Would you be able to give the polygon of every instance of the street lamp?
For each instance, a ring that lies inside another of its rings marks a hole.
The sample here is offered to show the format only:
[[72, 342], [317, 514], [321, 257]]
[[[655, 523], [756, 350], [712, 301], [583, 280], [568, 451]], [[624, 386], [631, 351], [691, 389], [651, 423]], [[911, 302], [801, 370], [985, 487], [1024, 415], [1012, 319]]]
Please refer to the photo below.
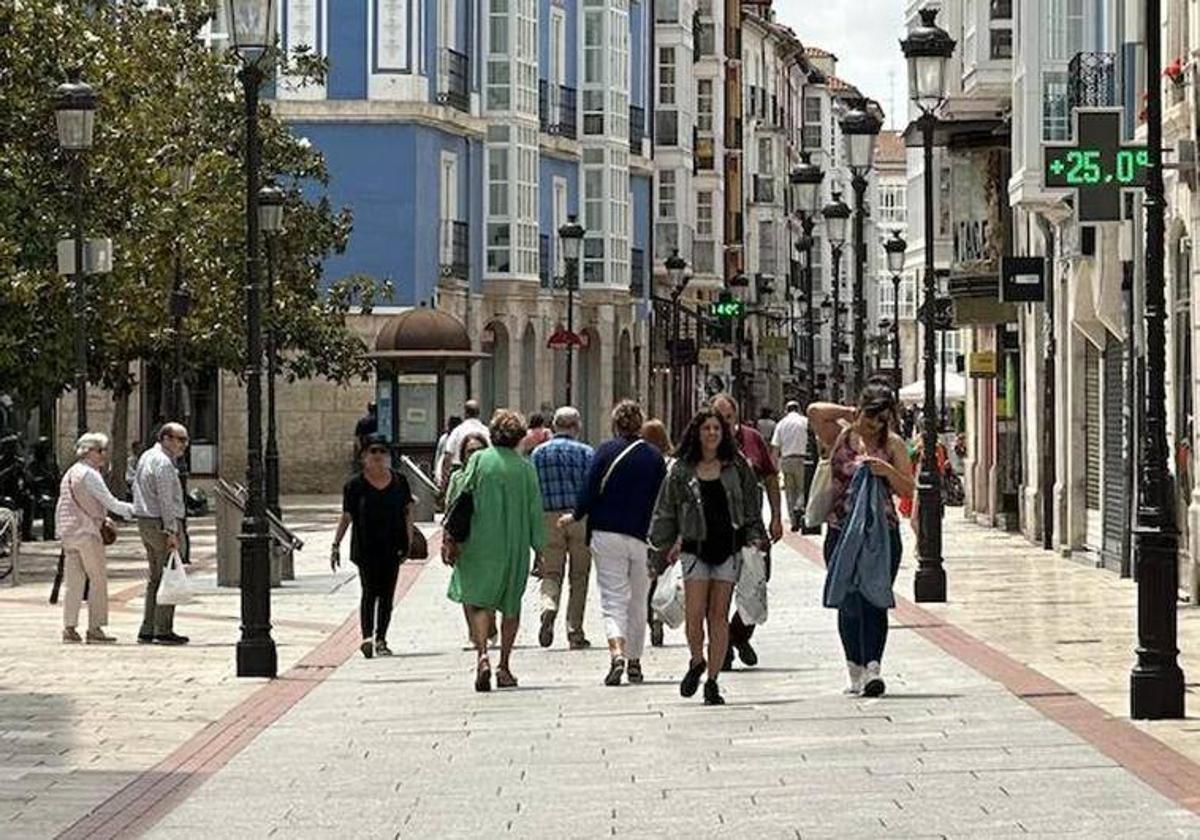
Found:
[[269, 68], [269, 51], [274, 47], [276, 10], [273, 0], [225, 0], [231, 47], [242, 63], [238, 75], [242, 84], [245, 112], [245, 300], [247, 335], [245, 378], [247, 397], [247, 494], [241, 534], [241, 637], [237, 646], [237, 672], [239, 676], [274, 677], [277, 672], [277, 655], [270, 624], [270, 569], [268, 524], [266, 518], [262, 440], [262, 381], [263, 355], [262, 308], [258, 258], [259, 236], [258, 196], [261, 158], [258, 124], [259, 91]]
[[[191, 300], [185, 281], [183, 269], [183, 239], [176, 237], [173, 258], [174, 264], [173, 281], [169, 304], [171, 323], [173, 354], [172, 384], [167, 419], [189, 425], [190, 408], [186, 393], [184, 365], [183, 324], [190, 310]], [[195, 170], [191, 163], [183, 163], [174, 167], [172, 175], [172, 192], [176, 201], [182, 203], [193, 185]], [[187, 496], [190, 468], [190, 454], [186, 452], [177, 462], [181, 487], [185, 500]], [[177, 224], [184, 225], [182, 213]]]
[[1146, 392], [1142, 402], [1144, 413], [1139, 456], [1141, 475], [1133, 537], [1133, 555], [1138, 587], [1138, 633], [1137, 660], [1131, 672], [1131, 716], [1135, 719], [1183, 718], [1185, 714], [1184, 676], [1178, 664], [1177, 634], [1178, 544], [1173, 480], [1168, 470], [1165, 391], [1165, 203], [1162, 157], [1162, 93], [1160, 84], [1162, 39], [1161, 0], [1145, 0], [1145, 58], [1148, 83], [1146, 97], [1147, 146], [1149, 155], [1145, 196], [1146, 222], [1145, 279], [1144, 283]]
[[[803, 280], [803, 296], [805, 303], [805, 330], [804, 343], [805, 375], [805, 407], [816, 399], [816, 376], [815, 337], [817, 326], [815, 318], [812, 267], [812, 252], [815, 242], [812, 235], [821, 207], [820, 201], [824, 172], [820, 167], [812, 162], [808, 152], [802, 152], [800, 164], [792, 170], [790, 177], [793, 193], [793, 206], [800, 215], [802, 234], [796, 243]], [[805, 458], [805, 475], [811, 480], [817, 464], [817, 453], [814, 435], [810, 434], [807, 444]], [[805, 534], [819, 533], [820, 524], [804, 522], [800, 531]]]
[[268, 184], [260, 189], [258, 195], [259, 226], [265, 236], [267, 252], [267, 278], [265, 300], [265, 307], [268, 314], [266, 328], [267, 412], [267, 427], [265, 463], [265, 502], [267, 509], [277, 517], [281, 517], [279, 474], [279, 455], [276, 431], [276, 395], [275, 391], [278, 362], [277, 310], [275, 304], [275, 277], [278, 255], [278, 236], [283, 228], [284, 202], [284, 191], [277, 187]]
[[574, 293], [579, 283], [579, 262], [582, 245], [586, 231], [584, 227], [578, 223], [576, 215], [572, 214], [568, 218], [568, 222], [559, 228], [558, 233], [563, 251], [566, 273], [564, 280], [568, 292], [567, 309], [567, 329], [569, 336], [567, 347], [566, 391], [565, 398], [566, 404], [571, 405], [573, 396], [574, 350], [575, 335], [574, 330]]
[[88, 431], [87, 410], [87, 370], [86, 309], [87, 305], [84, 227], [84, 197], [85, 153], [93, 147], [97, 98], [94, 88], [81, 80], [81, 72], [76, 68], [68, 74], [68, 81], [57, 87], [55, 97], [56, 124], [59, 146], [70, 158], [72, 182], [74, 225], [73, 301], [74, 315], [74, 379], [77, 407], [77, 432], [80, 437]]
[[687, 262], [679, 253], [678, 249], [673, 249], [671, 255], [663, 262], [669, 282], [672, 308], [671, 349], [669, 356], [670, 384], [672, 423], [672, 434], [678, 437], [686, 422], [682, 396], [679, 391], [678, 366], [676, 355], [680, 339], [680, 308], [679, 299], [685, 290], [689, 280], [686, 274]]
[[946, 31], [936, 25], [936, 8], [920, 9], [920, 22], [900, 44], [909, 66], [910, 98], [922, 112], [918, 121], [923, 137], [923, 199], [925, 268], [924, 273], [924, 300], [921, 308], [923, 328], [924, 400], [921, 466], [917, 481], [919, 510], [918, 551], [919, 564], [914, 581], [915, 599], [919, 602], [944, 602], [946, 598], [946, 578], [942, 557], [942, 514], [941, 481], [937, 464], [937, 411], [935, 373], [935, 300], [936, 294], [933, 162], [933, 139], [937, 119], [935, 112], [946, 97], [946, 65], [954, 51], [955, 43]]
[[851, 213], [850, 209], [842, 199], [840, 191], [833, 191], [832, 201], [823, 208], [822, 213], [826, 223], [827, 237], [831, 246], [833, 306], [831, 333], [832, 398], [835, 402], [844, 399], [844, 381], [841, 362], [841, 337], [840, 264], [846, 237], [847, 222]]
[[902, 384], [900, 343], [899, 314], [899, 307], [901, 276], [904, 266], [907, 243], [901, 236], [898, 229], [892, 231], [892, 236], [884, 241], [883, 246], [885, 251], [887, 268], [892, 277], [893, 295], [893, 316], [891, 320], [893, 354], [893, 364], [896, 371], [897, 381], [897, 388]]
[[842, 117], [840, 123], [845, 149], [845, 158], [851, 171], [851, 184], [854, 194], [854, 244], [853, 331], [853, 391], [855, 395], [861, 392], [865, 379], [866, 312], [865, 279], [866, 246], [864, 232], [866, 211], [865, 198], [868, 182], [867, 178], [873, 166], [876, 139], [883, 123], [864, 99], [852, 101], [849, 109]]

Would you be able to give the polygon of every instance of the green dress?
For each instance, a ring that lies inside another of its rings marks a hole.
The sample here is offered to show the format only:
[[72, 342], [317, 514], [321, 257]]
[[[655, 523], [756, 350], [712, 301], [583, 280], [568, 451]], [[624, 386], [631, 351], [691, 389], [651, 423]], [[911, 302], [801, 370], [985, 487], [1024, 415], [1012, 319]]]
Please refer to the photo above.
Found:
[[473, 492], [474, 509], [469, 536], [454, 567], [447, 594], [451, 600], [476, 607], [498, 610], [507, 616], [518, 616], [529, 573], [530, 551], [542, 549], [545, 539], [540, 488], [535, 468], [529, 460], [509, 447], [491, 447], [473, 454], [466, 467], [452, 476], [447, 495], [448, 506], [463, 491]]

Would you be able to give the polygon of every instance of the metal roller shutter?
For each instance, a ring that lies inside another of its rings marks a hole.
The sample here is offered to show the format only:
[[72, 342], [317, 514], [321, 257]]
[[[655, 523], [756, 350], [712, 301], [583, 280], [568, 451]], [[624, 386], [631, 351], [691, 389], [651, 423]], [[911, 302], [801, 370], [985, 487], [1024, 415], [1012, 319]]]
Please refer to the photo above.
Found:
[[1102, 409], [1103, 421], [1103, 470], [1104, 478], [1102, 492], [1103, 516], [1103, 539], [1102, 554], [1105, 564], [1119, 570], [1124, 550], [1126, 532], [1129, 526], [1129, 507], [1125, 492], [1125, 434], [1124, 411], [1124, 344], [1110, 336], [1104, 356]]
[[1085, 368], [1085, 432], [1086, 466], [1086, 508], [1090, 511], [1099, 511], [1101, 495], [1101, 465], [1102, 459], [1101, 438], [1100, 383], [1100, 355], [1089, 342], [1086, 347]]

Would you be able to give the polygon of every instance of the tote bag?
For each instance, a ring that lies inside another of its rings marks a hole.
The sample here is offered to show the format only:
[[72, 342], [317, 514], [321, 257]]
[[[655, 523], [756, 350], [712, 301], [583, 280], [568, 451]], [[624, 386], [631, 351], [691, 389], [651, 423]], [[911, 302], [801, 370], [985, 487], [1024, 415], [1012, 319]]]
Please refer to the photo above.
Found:
[[829, 514], [833, 504], [834, 498], [831, 477], [831, 461], [827, 458], [822, 458], [817, 465], [809, 491], [808, 499], [805, 511], [805, 525], [812, 527], [819, 527]]
[[173, 550], [169, 555], [157, 593], [157, 604], [162, 605], [179, 605], [188, 603], [193, 600], [193, 592], [178, 552]]

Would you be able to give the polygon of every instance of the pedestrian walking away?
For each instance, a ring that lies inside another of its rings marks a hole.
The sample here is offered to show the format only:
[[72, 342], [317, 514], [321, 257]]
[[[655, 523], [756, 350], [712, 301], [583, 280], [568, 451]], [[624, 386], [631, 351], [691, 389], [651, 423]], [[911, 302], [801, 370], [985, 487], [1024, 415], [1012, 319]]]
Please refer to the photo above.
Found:
[[759, 417], [755, 424], [755, 428], [766, 441], [772, 440], [777, 423], [775, 416], [775, 412], [769, 407], [765, 407], [761, 409]]
[[[457, 497], [463, 478], [463, 471], [465, 466], [476, 452], [486, 449], [491, 445], [487, 436], [478, 432], [471, 432], [465, 436], [459, 449], [458, 464], [450, 468], [447, 489], [447, 496], [452, 493]], [[464, 604], [463, 612], [467, 630], [468, 643], [473, 647], [471, 608]], [[489, 643], [493, 647], [498, 637], [498, 631], [493, 617], [489, 625]]]
[[[740, 407], [736, 400], [728, 394], [718, 394], [711, 399], [710, 405], [730, 427], [738, 450], [754, 470], [765, 493], [770, 510], [768, 533], [771, 544], [782, 538], [781, 500], [778, 469], [762, 436], [757, 430], [740, 422]], [[723, 670], [731, 670], [735, 652], [744, 665], [752, 667], [758, 664], [758, 654], [750, 642], [756, 625], [747, 621], [736, 611], [730, 622], [730, 643], [723, 666]], [[764, 556], [766, 579], [770, 580], [771, 560], [769, 550]]]
[[[643, 439], [657, 448], [664, 455], [666, 475], [669, 474], [674, 461], [674, 448], [665, 424], [661, 419], [651, 418], [644, 423], [641, 432]], [[655, 613], [652, 604], [658, 581], [652, 576], [647, 597], [648, 604], [647, 611], [650, 634], [651, 646], [660, 647], [664, 644], [664, 623]], [[679, 552], [676, 544], [669, 558], [673, 561]]]
[[133, 511], [147, 558], [148, 576], [143, 619], [138, 635], [138, 642], [172, 645], [187, 644], [188, 638], [174, 632], [174, 605], [157, 605], [157, 593], [165, 567], [172, 553], [181, 551], [186, 512], [177, 463], [186, 451], [189, 440], [187, 429], [179, 423], [167, 422], [159, 430], [157, 443], [140, 456], [135, 474]]
[[336, 571], [341, 563], [340, 546], [347, 529], [351, 529], [351, 561], [358, 568], [361, 590], [360, 608], [361, 652], [367, 658], [392, 655], [386, 639], [393, 608], [395, 589], [401, 564], [407, 559], [412, 529], [412, 492], [406, 477], [390, 467], [390, 443], [384, 434], [367, 435], [361, 471], [354, 474], [343, 487], [343, 510], [337, 526], [331, 551], [331, 569]]
[[[830, 574], [837, 577], [827, 583], [827, 592], [837, 588], [838, 627], [849, 673], [848, 693], [874, 697], [882, 695], [886, 688], [880, 669], [888, 633], [888, 613], [878, 594], [882, 589], [889, 597], [901, 560], [901, 543], [893, 495], [910, 498], [915, 487], [907, 447], [893, 428], [898, 427], [897, 398], [891, 386], [869, 383], [860, 396], [857, 408], [817, 402], [809, 406], [808, 416], [822, 448], [830, 453], [830, 510], [823, 551]], [[887, 483], [887, 491], [879, 494], [876, 501], [855, 498], [854, 491], [874, 493], [874, 484], [854, 477], [862, 466]], [[845, 569], [834, 563], [840, 541], [854, 539], [856, 569]], [[865, 533], [868, 518], [886, 524], [886, 541]], [[869, 503], [883, 509], [869, 509]]]
[[646, 566], [647, 537], [654, 503], [666, 470], [661, 452], [640, 438], [643, 416], [640, 406], [631, 400], [623, 400], [612, 410], [613, 437], [596, 449], [585, 485], [577, 501], [574, 512], [560, 518], [559, 527], [566, 528], [587, 518], [590, 543], [595, 565], [611, 660], [604, 682], [610, 686], [619, 686], [627, 674], [629, 683], [643, 682], [642, 657], [646, 633], [649, 575]]
[[529, 419], [529, 427], [525, 436], [519, 445], [518, 450], [523, 454], [528, 456], [539, 446], [553, 438], [553, 433], [546, 425], [545, 417], [540, 413], [533, 413]]
[[586, 522], [573, 520], [564, 528], [557, 527], [558, 520], [572, 511], [586, 480], [593, 456], [593, 448], [577, 440], [582, 428], [581, 418], [576, 408], [565, 406], [558, 409], [553, 416], [553, 438], [535, 448], [531, 459], [537, 472], [541, 492], [546, 543], [541, 555], [540, 577], [541, 609], [539, 643], [543, 648], [553, 645], [555, 620], [560, 608], [564, 573], [568, 569], [569, 590], [566, 620], [568, 646], [573, 650], [587, 649], [591, 645], [584, 635], [583, 624], [591, 565], [591, 553], [588, 543]]
[[[542, 551], [545, 540], [541, 494], [534, 464], [515, 450], [527, 431], [523, 417], [513, 410], [497, 410], [490, 424], [491, 447], [473, 454], [448, 495], [447, 522], [443, 539], [443, 562], [454, 567], [447, 597], [467, 607], [476, 655], [475, 687], [478, 692], [491, 690], [491, 665], [488, 655], [489, 628], [498, 610], [501, 614], [501, 653], [495, 681], [498, 688], [512, 688], [518, 686], [509, 661], [520, 624], [520, 607], [529, 575], [530, 551]], [[469, 512], [469, 516], [459, 517], [460, 510]]]
[[449, 473], [454, 467], [462, 465], [461, 454], [462, 444], [467, 435], [474, 434], [479, 434], [490, 441], [490, 433], [489, 426], [484, 424], [480, 418], [481, 409], [477, 400], [469, 400], [464, 403], [463, 412], [463, 420], [450, 432], [446, 442], [446, 455], [443, 459], [443, 474], [438, 476], [438, 480], [444, 484], [448, 484]]
[[[679, 557], [684, 579], [686, 630], [690, 660], [679, 690], [684, 697], [693, 697], [705, 672], [704, 704], [721, 705], [725, 703], [717, 683], [729, 643], [729, 613], [733, 590], [741, 570], [741, 550], [751, 545], [765, 550], [768, 541], [762, 518], [762, 493], [759, 481], [748, 462], [738, 453], [730, 427], [718, 413], [706, 407], [691, 420], [678, 449], [679, 454], [658, 494], [650, 531], [650, 570], [656, 576], [666, 570], [676, 539], [681, 540]], [[708, 633], [707, 661], [704, 646], [706, 625]]]
[[433, 477], [443, 497], [446, 487], [444, 477], [449, 473], [444, 464], [449, 453], [447, 447], [451, 433], [463, 420], [456, 415], [451, 415], [446, 422], [445, 427], [436, 444], [433, 466]]
[[[108, 489], [100, 472], [107, 464], [109, 456], [109, 439], [104, 433], [92, 432], [80, 437], [76, 445], [77, 461], [62, 476], [55, 514], [56, 530], [61, 540], [65, 567], [64, 627], [62, 636], [64, 643], [80, 643], [85, 637], [89, 644], [113, 643], [117, 639], [106, 634], [104, 628], [108, 621], [107, 577], [105, 543], [102, 532], [106, 530], [115, 537], [109, 514], [125, 518], [133, 518], [133, 505], [117, 499]], [[89, 586], [88, 603], [88, 625], [85, 636], [81, 637], [77, 629], [85, 582]]]
[[809, 425], [807, 418], [801, 413], [799, 401], [791, 400], [786, 404], [784, 417], [776, 424], [770, 440], [772, 454], [779, 464], [784, 483], [790, 527], [793, 532], [800, 530], [807, 499], [805, 460], [808, 447]]

